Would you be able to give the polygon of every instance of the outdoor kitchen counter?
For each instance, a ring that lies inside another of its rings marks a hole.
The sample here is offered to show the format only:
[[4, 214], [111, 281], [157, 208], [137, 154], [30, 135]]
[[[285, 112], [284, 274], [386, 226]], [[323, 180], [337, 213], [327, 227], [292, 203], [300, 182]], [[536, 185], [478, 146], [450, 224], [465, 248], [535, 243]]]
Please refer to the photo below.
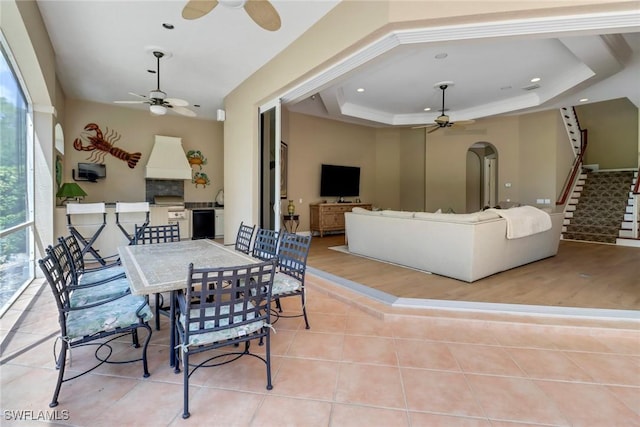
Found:
[[[107, 256], [116, 254], [118, 247], [129, 243], [128, 239], [118, 227], [116, 223], [115, 208], [115, 203], [106, 203], [106, 224], [96, 241], [92, 246], [99, 251], [101, 256]], [[102, 215], [86, 215], [86, 218], [74, 216], [73, 224], [83, 236], [90, 237], [102, 223]], [[54, 241], [59, 237], [70, 235], [67, 227], [66, 206], [57, 206], [54, 215]], [[149, 216], [151, 225], [162, 225], [168, 223], [168, 206], [157, 206], [150, 203], [150, 211]], [[120, 221], [124, 228], [132, 234], [135, 224], [142, 225], [145, 220], [145, 213], [127, 214], [126, 219], [122, 213]], [[181, 239], [190, 239], [189, 225], [187, 225], [184, 233], [181, 226]], [[93, 261], [92, 257], [88, 255], [87, 261]]]

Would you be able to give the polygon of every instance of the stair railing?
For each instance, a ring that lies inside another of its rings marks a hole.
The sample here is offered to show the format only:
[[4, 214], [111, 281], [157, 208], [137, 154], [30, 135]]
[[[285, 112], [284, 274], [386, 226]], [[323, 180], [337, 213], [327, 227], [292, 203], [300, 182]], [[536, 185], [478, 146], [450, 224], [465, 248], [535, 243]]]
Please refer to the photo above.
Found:
[[634, 199], [633, 208], [632, 221], [633, 226], [632, 227], [633, 231], [632, 235], [634, 239], [640, 239], [640, 176], [640, 165], [638, 171], [636, 178], [636, 182], [634, 187], [632, 193]]
[[574, 161], [573, 166], [565, 182], [563, 187], [563, 191], [560, 198], [556, 201], [556, 205], [564, 205], [568, 199], [569, 195], [574, 187], [576, 179], [582, 166], [583, 159], [587, 146], [587, 129], [580, 129], [581, 139], [581, 147], [579, 152]]

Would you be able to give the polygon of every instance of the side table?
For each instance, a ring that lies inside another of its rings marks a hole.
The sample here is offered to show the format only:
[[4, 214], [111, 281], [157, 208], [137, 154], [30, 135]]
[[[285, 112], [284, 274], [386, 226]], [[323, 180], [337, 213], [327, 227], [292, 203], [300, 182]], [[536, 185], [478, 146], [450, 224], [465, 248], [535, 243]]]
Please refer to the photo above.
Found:
[[297, 214], [290, 215], [286, 214], [285, 213], [282, 217], [282, 223], [287, 232], [291, 233], [295, 233], [296, 232], [299, 225], [299, 215]]

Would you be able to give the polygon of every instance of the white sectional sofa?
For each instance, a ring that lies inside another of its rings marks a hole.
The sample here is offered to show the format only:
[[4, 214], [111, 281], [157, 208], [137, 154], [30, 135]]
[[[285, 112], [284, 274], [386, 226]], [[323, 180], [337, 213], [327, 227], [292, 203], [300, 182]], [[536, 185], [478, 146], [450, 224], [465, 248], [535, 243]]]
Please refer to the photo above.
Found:
[[[542, 216], [542, 220], [548, 222], [548, 230], [517, 238], [507, 238], [507, 221], [497, 209], [469, 214], [453, 214], [394, 211], [371, 211], [357, 208], [345, 214], [346, 234], [349, 252], [469, 282], [475, 281], [484, 277], [557, 254], [563, 219], [562, 213], [543, 214], [533, 213]], [[513, 222], [510, 222], [510, 235], [513, 229]], [[542, 212], [532, 207], [526, 209]], [[509, 213], [517, 213], [508, 208]]]

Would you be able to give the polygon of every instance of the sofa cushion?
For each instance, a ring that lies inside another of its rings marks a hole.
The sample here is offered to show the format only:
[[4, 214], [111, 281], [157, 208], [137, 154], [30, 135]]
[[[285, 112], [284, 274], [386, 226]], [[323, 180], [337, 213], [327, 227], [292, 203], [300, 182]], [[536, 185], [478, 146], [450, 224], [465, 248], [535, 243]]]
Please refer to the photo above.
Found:
[[359, 207], [354, 207], [351, 212], [361, 214], [367, 214], [380, 215], [380, 211], [374, 211]]
[[475, 223], [488, 220], [499, 219], [500, 216], [492, 212], [480, 211], [482, 212], [478, 212], [467, 214], [454, 214], [440, 213], [418, 212], [414, 213], [414, 218], [422, 220], [429, 220], [445, 222], [466, 223]]
[[413, 218], [414, 216], [414, 212], [408, 211], [383, 210], [381, 213], [382, 216], [401, 218]]

